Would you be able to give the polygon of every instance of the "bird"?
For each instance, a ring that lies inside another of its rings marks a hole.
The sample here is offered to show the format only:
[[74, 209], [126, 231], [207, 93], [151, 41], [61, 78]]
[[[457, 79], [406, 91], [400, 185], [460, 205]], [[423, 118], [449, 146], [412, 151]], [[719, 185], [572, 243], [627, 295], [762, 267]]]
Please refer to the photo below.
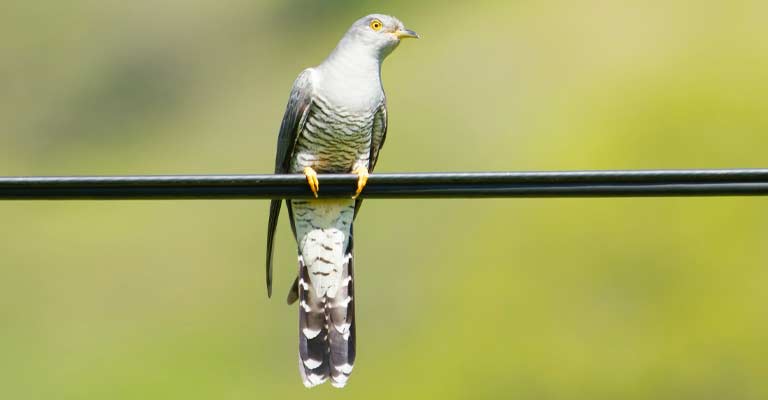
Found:
[[[294, 81], [279, 132], [275, 162], [275, 173], [303, 173], [314, 198], [285, 200], [298, 252], [298, 272], [287, 298], [288, 305], [299, 300], [299, 370], [304, 386], [311, 387], [330, 381], [334, 387], [344, 387], [352, 371], [356, 353], [353, 253], [353, 223], [362, 202], [358, 197], [366, 185], [369, 173], [374, 170], [386, 136], [388, 123], [386, 99], [381, 80], [381, 64], [404, 39], [420, 37], [395, 17], [381, 14], [371, 14], [357, 20], [350, 27], [327, 58], [320, 65], [303, 70]], [[321, 199], [318, 194], [320, 189], [318, 173], [354, 173], [358, 176], [355, 194], [350, 198]], [[273, 245], [282, 201], [271, 200], [267, 232], [266, 269], [267, 294], [271, 298]]]

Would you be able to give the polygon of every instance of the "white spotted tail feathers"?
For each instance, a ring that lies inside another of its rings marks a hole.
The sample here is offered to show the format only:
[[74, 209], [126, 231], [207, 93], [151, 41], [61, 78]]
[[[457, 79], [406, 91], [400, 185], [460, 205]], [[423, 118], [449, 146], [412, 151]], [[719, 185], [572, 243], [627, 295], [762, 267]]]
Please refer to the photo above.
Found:
[[[311, 284], [318, 279], [311, 279], [310, 274], [319, 272], [305, 264], [303, 255], [299, 255], [298, 295], [299, 303], [299, 369], [305, 387], [313, 387], [323, 383], [330, 378], [331, 384], [335, 387], [344, 387], [352, 371], [355, 358], [354, 284], [352, 250], [351, 237], [340, 266], [341, 274], [333, 274], [339, 277], [338, 285], [322, 294], [318, 292], [319, 286]], [[315, 263], [325, 261], [320, 258], [311, 261]]]

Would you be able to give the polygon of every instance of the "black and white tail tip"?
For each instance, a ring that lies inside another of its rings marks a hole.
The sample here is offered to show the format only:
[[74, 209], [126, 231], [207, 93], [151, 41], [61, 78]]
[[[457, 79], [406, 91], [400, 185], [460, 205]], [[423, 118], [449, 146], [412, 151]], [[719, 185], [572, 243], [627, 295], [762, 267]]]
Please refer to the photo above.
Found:
[[300, 255], [299, 258], [299, 277], [298, 281], [299, 303], [299, 369], [305, 387], [313, 387], [323, 383], [330, 378], [331, 384], [335, 387], [344, 387], [352, 371], [355, 357], [354, 287], [353, 280], [353, 266], [351, 254], [346, 254], [340, 285], [333, 298], [328, 295], [317, 296], [311, 283], [309, 271]]

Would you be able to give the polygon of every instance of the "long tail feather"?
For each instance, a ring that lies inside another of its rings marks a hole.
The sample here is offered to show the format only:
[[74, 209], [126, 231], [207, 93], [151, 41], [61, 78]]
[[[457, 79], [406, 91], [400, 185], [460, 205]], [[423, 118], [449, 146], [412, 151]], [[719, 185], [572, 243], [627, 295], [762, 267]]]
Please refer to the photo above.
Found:
[[315, 291], [310, 283], [308, 270], [301, 256], [299, 256], [299, 278], [298, 282], [299, 300], [299, 356], [300, 370], [304, 386], [312, 387], [327, 381], [329, 374], [329, 370], [328, 327], [326, 319], [326, 300], [315, 295]]
[[[309, 388], [325, 382], [329, 377], [334, 387], [344, 387], [353, 369], [356, 351], [354, 296], [354, 283], [353, 246], [350, 238], [342, 267], [341, 283], [333, 296], [316, 296], [315, 290], [310, 281], [309, 271], [304, 262], [303, 257], [299, 255], [299, 275], [295, 285], [298, 290], [299, 308], [299, 367], [303, 383]], [[293, 296], [289, 291], [288, 301], [290, 302]]]
[[329, 327], [330, 363], [330, 375], [332, 385], [339, 388], [345, 386], [353, 368], [355, 357], [355, 338], [354, 301], [354, 290], [353, 257], [350, 251], [344, 258], [348, 261], [344, 264], [342, 286], [337, 292], [336, 297], [330, 300], [327, 316], [330, 321]]
[[273, 251], [274, 239], [280, 212], [282, 200], [272, 200], [270, 203], [270, 210], [268, 223], [267, 238], [266, 263], [266, 284], [268, 297], [271, 297], [272, 291]]

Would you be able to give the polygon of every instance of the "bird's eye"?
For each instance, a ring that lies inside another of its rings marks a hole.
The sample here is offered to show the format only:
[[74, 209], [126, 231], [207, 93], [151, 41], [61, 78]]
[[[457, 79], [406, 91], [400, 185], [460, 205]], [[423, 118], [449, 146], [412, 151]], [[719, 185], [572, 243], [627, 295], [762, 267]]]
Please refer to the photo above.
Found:
[[378, 31], [382, 29], [383, 25], [383, 24], [380, 20], [376, 19], [375, 19], [370, 22], [370, 28], [375, 31]]

